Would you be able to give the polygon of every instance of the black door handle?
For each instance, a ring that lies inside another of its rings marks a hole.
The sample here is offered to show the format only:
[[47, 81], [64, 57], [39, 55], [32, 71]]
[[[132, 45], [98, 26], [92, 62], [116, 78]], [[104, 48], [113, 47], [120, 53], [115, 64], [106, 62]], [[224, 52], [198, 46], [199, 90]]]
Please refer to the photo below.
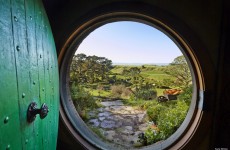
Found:
[[27, 110], [27, 121], [29, 122], [33, 122], [35, 119], [37, 114], [39, 114], [41, 119], [44, 119], [47, 115], [49, 111], [48, 107], [44, 102], [42, 105], [40, 109], [36, 108], [37, 107], [37, 103], [35, 102], [31, 102]]

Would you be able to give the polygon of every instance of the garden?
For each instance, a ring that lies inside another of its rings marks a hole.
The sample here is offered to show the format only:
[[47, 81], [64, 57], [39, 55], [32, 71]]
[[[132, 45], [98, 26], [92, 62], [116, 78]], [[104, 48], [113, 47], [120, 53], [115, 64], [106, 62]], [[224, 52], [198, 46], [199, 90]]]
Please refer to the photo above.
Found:
[[[172, 63], [162, 66], [150, 64], [142, 65], [130, 65], [115, 64], [110, 60], [104, 57], [92, 56], [88, 56], [82, 53], [74, 56], [70, 68], [70, 87], [73, 103], [78, 113], [92, 131], [100, 138], [105, 141], [113, 142], [130, 147], [136, 147], [149, 145], [166, 139], [174, 133], [180, 126], [186, 117], [190, 104], [192, 96], [192, 80], [190, 71], [184, 56], [179, 56], [174, 59]], [[128, 145], [123, 142], [131, 138]], [[124, 139], [121, 141], [118, 139]]]

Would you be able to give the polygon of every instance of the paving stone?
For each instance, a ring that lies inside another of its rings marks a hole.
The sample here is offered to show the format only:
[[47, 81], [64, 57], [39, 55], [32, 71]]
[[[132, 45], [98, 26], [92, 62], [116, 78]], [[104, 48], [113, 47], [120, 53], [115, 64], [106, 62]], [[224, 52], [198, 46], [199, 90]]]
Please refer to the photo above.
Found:
[[143, 122], [146, 116], [146, 113], [144, 113], [136, 115], [138, 116], [138, 120], [139, 122]]
[[107, 117], [111, 115], [111, 113], [107, 111], [103, 112], [102, 112], [97, 115], [100, 117]]
[[126, 119], [123, 121], [123, 125], [128, 126], [133, 126], [134, 124], [134, 123], [132, 119]]
[[113, 140], [116, 133], [114, 132], [116, 131], [110, 130], [109, 131], [105, 131], [105, 133], [104, 134], [107, 140], [112, 141]]
[[110, 120], [117, 122], [122, 122], [123, 120], [123, 118], [119, 116], [116, 116], [113, 115], [109, 116], [105, 119]]
[[123, 139], [123, 143], [128, 145], [132, 145], [133, 143], [133, 138], [132, 137], [134, 136], [126, 135], [121, 135], [122, 139]]
[[101, 123], [100, 127], [108, 129], [112, 129], [112, 128], [116, 127], [116, 125], [115, 121], [107, 120], [103, 120]]
[[133, 127], [131, 126], [125, 126], [125, 129], [129, 130], [133, 130]]
[[98, 127], [99, 130], [101, 130], [105, 138], [109, 141], [114, 142], [120, 145], [124, 145], [131, 148], [141, 144], [141, 143], [137, 141], [139, 140], [138, 135], [143, 132], [148, 128], [148, 124], [145, 119], [147, 115], [146, 111], [141, 110], [137, 108], [135, 108], [131, 106], [125, 106], [121, 100], [118, 100], [114, 101], [104, 101], [100, 103], [104, 106], [95, 110], [97, 111], [93, 110], [89, 112], [89, 115], [94, 117], [98, 119], [93, 119], [89, 120], [88, 124], [92, 125], [90, 126]]
[[98, 119], [91, 119], [90, 121], [89, 119], [89, 124], [95, 127], [98, 127], [100, 123]]
[[120, 121], [116, 122], [116, 126], [115, 124], [116, 128], [122, 127], [121, 126], [123, 125], [122, 121]]
[[106, 109], [102, 107], [97, 109], [99, 113], [100, 112], [104, 112], [105, 110]]
[[133, 127], [131, 126], [124, 126], [120, 127], [117, 131], [121, 133], [123, 136], [123, 134], [126, 135], [133, 135], [136, 133], [133, 131]]
[[102, 121], [106, 118], [104, 117], [99, 117], [99, 120]]
[[129, 111], [133, 111], [135, 109], [131, 106], [126, 106], [126, 110]]
[[148, 126], [148, 124], [146, 123], [142, 124], [139, 125], [139, 130], [142, 131], [143, 131], [147, 130]]

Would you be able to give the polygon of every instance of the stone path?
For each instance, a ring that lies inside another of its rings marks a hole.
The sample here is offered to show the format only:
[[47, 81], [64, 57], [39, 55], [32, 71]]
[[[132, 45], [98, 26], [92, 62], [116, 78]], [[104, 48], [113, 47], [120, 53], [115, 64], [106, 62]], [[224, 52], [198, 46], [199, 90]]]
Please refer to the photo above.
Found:
[[126, 147], [133, 147], [142, 144], [138, 142], [138, 135], [147, 129], [148, 125], [146, 117], [147, 117], [146, 111], [142, 110], [140, 110], [131, 106], [125, 106], [121, 100], [117, 100], [115, 101], [105, 101], [100, 103], [104, 106], [103, 107], [93, 110], [88, 113], [89, 118], [91, 119], [86, 123], [90, 126], [98, 129], [103, 137], [105, 139], [111, 142], [113, 142], [122, 145]]

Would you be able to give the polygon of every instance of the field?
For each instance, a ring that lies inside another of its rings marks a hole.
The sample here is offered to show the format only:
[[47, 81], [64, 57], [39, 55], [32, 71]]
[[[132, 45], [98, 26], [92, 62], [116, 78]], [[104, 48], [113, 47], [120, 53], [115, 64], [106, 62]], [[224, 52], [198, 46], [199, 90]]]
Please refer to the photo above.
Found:
[[[141, 71], [140, 75], [146, 80], [148, 81], [152, 81], [153, 84], [157, 84], [153, 82], [155, 81], [159, 83], [163, 82], [165, 80], [175, 80], [175, 77], [173, 77], [165, 73], [165, 70], [166, 66], [148, 65], [137, 66], [133, 65], [126, 66], [122, 65], [115, 65], [113, 69], [111, 70], [111, 74], [116, 74], [116, 77], [119, 79], [123, 79], [127, 78], [126, 76], [122, 75], [123, 70], [126, 69], [128, 70], [129, 69], [133, 67], [136, 67], [140, 69]], [[160, 88], [156, 87], [155, 88], [157, 92], [157, 96], [159, 96], [163, 94], [164, 88]]]

